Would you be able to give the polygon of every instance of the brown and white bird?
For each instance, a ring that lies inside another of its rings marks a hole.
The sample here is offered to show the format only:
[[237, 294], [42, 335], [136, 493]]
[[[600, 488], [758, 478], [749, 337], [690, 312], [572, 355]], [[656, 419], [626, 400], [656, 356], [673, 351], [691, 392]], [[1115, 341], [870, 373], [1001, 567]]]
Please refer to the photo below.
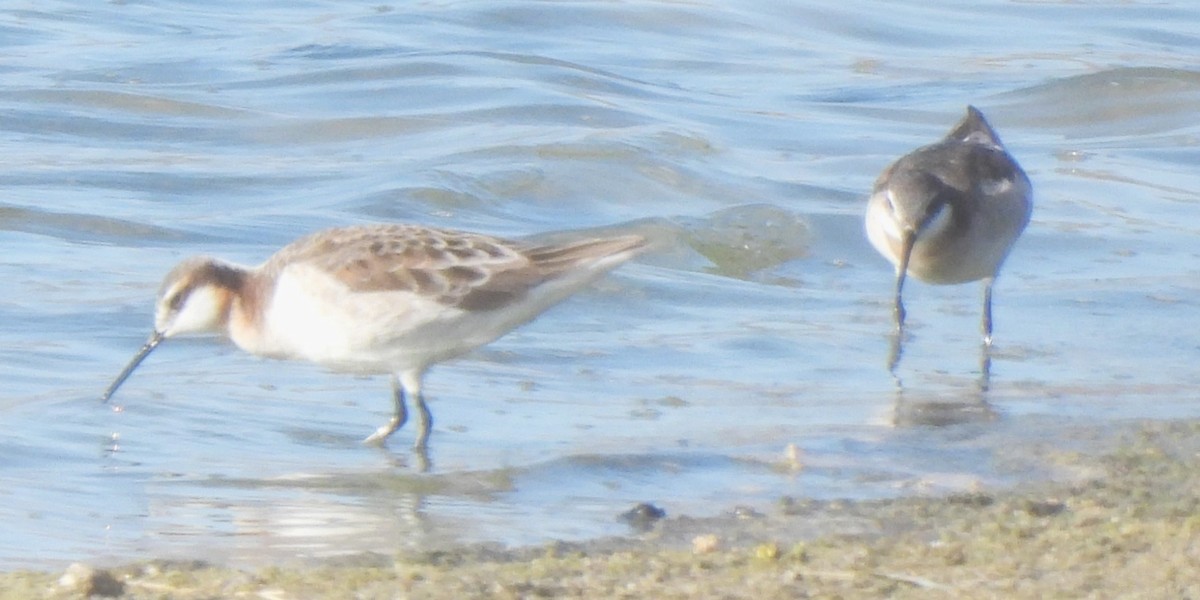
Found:
[[632, 235], [541, 244], [505, 240], [485, 235], [410, 225], [395, 224], [343, 227], [316, 232], [287, 245], [257, 267], [240, 266], [209, 257], [187, 258], [167, 274], [158, 293], [153, 334], [103, 394], [106, 402], [146, 357], [166, 338], [187, 334], [221, 333], [244, 351], [266, 357], [307, 361], [341, 372], [391, 375], [394, 409], [392, 418], [364, 441], [381, 444], [407, 421], [406, 397], [416, 405], [421, 425], [414, 446], [425, 449], [433, 421], [421, 391], [422, 378], [429, 367], [488, 343], [532, 319], [646, 248], [643, 237]]

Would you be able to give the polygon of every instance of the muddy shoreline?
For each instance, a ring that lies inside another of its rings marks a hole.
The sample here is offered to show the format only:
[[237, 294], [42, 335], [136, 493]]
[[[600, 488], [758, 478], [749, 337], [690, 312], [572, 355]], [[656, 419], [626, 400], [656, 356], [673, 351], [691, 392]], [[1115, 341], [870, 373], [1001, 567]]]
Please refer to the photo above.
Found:
[[249, 570], [198, 562], [146, 561], [106, 569], [77, 564], [63, 572], [20, 571], [0, 574], [0, 598], [71, 598], [89, 595], [139, 598], [672, 598], [935, 597], [1008, 598], [1079, 597], [1200, 598], [1200, 421], [1142, 423], [1129, 428], [1110, 454], [1077, 458], [1100, 467], [1096, 476], [1082, 482], [1029, 484], [1008, 491], [963, 493], [942, 497], [849, 502], [820, 502], [782, 498], [769, 513], [731, 508], [723, 517], [701, 519], [673, 515], [656, 522], [643, 534], [578, 543], [558, 543], [532, 548], [508, 549], [485, 545], [391, 556], [364, 554], [324, 562], [274, 566]]

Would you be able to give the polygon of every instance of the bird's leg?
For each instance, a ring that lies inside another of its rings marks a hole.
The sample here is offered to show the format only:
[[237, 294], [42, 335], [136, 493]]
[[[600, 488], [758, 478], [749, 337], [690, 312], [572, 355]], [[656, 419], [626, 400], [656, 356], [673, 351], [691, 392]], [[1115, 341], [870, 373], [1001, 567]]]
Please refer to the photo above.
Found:
[[982, 332], [982, 339], [980, 365], [980, 390], [986, 392], [990, 387], [990, 377], [992, 357], [992, 289], [995, 277], [990, 277], [984, 280], [984, 295], [981, 326]]
[[994, 277], [985, 278], [984, 285], [984, 294], [981, 326], [984, 346], [990, 348], [992, 344], [992, 290], [994, 281]]
[[371, 444], [383, 445], [389, 436], [402, 427], [407, 420], [407, 411], [405, 399], [405, 390], [396, 375], [392, 375], [391, 380], [394, 412], [392, 418], [364, 440], [364, 443]]
[[401, 380], [402, 386], [407, 389], [416, 407], [419, 419], [417, 436], [413, 445], [414, 452], [419, 472], [429, 472], [432, 464], [428, 453], [428, 442], [432, 428], [433, 418], [421, 391], [421, 380], [423, 372], [401, 374]]
[[427, 451], [428, 445], [428, 439], [432, 429], [433, 419], [430, 411], [420, 391], [419, 390], [414, 393], [414, 399], [418, 410], [420, 429], [417, 437], [414, 443], [414, 449], [423, 453]]

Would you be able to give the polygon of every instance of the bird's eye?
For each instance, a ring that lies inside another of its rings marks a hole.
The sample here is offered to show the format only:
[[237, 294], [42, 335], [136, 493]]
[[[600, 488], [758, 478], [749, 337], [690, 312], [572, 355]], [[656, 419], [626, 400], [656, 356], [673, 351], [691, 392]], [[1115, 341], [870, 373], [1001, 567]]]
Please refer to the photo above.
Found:
[[888, 206], [889, 212], [893, 213], [897, 213], [897, 203], [895, 199], [893, 190], [890, 188], [888, 188], [885, 193], [885, 197]]
[[181, 293], [177, 293], [170, 297], [167, 303], [168, 307], [172, 312], [177, 311], [181, 309], [184, 303], [185, 295]]

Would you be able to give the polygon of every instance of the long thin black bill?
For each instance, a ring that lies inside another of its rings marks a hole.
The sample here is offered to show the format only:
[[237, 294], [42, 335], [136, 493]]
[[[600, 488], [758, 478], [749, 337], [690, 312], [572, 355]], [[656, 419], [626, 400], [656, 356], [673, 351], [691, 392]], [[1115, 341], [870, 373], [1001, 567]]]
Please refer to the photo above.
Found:
[[902, 297], [903, 288], [906, 278], [911, 256], [915, 245], [917, 233], [906, 233], [902, 239], [901, 253], [897, 267], [897, 274], [894, 295], [894, 317], [897, 331], [902, 331], [906, 314], [903, 304]]
[[161, 342], [164, 338], [163, 334], [156, 331], [148, 340], [117, 377], [104, 393], [101, 398], [102, 402], [107, 402], [116, 391], [140, 364]]

